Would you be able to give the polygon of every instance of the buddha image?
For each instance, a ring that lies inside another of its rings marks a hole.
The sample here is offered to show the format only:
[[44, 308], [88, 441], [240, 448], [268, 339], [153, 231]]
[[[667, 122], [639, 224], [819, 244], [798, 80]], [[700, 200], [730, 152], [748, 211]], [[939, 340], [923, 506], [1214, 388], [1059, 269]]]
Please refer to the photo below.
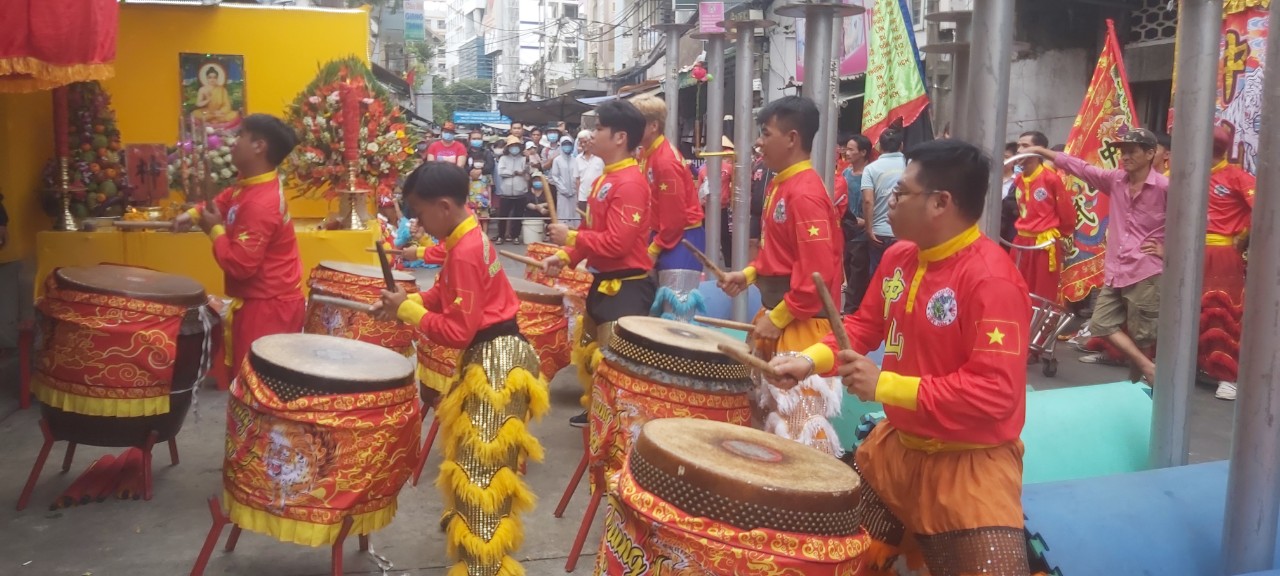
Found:
[[240, 113], [232, 100], [231, 94], [227, 87], [228, 78], [226, 69], [220, 64], [216, 62], [210, 62], [200, 66], [197, 78], [200, 84], [196, 97], [195, 110], [191, 113], [194, 117], [215, 128], [228, 127], [237, 124], [240, 117]]

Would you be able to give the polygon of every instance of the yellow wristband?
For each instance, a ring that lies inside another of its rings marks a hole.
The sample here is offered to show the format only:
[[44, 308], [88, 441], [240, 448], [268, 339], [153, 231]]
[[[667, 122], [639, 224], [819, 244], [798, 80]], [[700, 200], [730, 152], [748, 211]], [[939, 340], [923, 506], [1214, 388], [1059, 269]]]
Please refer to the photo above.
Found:
[[421, 261], [425, 259], [425, 253], [428, 247], [424, 246], [418, 246], [416, 249], [417, 260]]
[[661, 254], [663, 250], [655, 241], [648, 246], [647, 251], [651, 257], [655, 257]]
[[563, 263], [563, 264], [567, 266], [571, 264], [571, 258], [566, 251], [562, 250], [558, 250], [555, 254]]
[[823, 374], [831, 372], [835, 364], [835, 354], [833, 350], [823, 343], [819, 342], [810, 346], [800, 353], [802, 355], [808, 357], [814, 362], [814, 370], [816, 374]]
[[576, 247], [576, 243], [578, 236], [578, 231], [574, 230], [570, 230], [567, 235], [566, 242], [566, 246], [571, 247]]
[[757, 280], [758, 276], [757, 269], [753, 266], [749, 266], [741, 270], [746, 277], [748, 284], [755, 284]]
[[882, 371], [878, 377], [874, 400], [883, 404], [898, 407], [914, 411], [917, 407], [919, 387], [922, 380], [918, 377], [905, 376], [889, 371]]
[[407, 300], [415, 302], [422, 306], [423, 302], [421, 293], [413, 293], [407, 294]]
[[220, 224], [212, 226], [209, 232], [209, 236], [211, 239], [215, 239], [225, 234], [226, 232], [225, 227]]
[[789, 307], [785, 301], [783, 301], [770, 311], [769, 316], [770, 321], [779, 329], [784, 329], [794, 320], [794, 316], [789, 309]]
[[186, 213], [192, 220], [196, 220], [200, 218], [201, 213], [199, 208], [192, 207], [194, 208], [189, 209]]
[[409, 299], [406, 299], [398, 308], [396, 312], [398, 318], [403, 322], [412, 326], [418, 326], [422, 319], [428, 312], [422, 304]]

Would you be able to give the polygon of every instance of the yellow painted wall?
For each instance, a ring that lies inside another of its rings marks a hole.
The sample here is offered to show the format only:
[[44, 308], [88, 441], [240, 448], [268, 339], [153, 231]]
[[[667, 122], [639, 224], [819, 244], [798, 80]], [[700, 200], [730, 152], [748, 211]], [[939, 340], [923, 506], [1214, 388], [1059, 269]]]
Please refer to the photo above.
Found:
[[[240, 54], [245, 58], [247, 112], [282, 115], [290, 102], [313, 79], [322, 63], [354, 54], [367, 60], [369, 15], [364, 10], [322, 10], [229, 5], [209, 7], [125, 3], [121, 4], [115, 77], [105, 82], [125, 143], [176, 143], [178, 132], [180, 94], [178, 53]], [[0, 188], [11, 217], [9, 244], [0, 250], [0, 262], [14, 261], [35, 255], [35, 232], [49, 229], [50, 219], [41, 211], [35, 191], [41, 169], [52, 153], [51, 106], [49, 92], [26, 95], [0, 95]], [[295, 200], [289, 206], [296, 218], [321, 218], [329, 212], [325, 202]]]

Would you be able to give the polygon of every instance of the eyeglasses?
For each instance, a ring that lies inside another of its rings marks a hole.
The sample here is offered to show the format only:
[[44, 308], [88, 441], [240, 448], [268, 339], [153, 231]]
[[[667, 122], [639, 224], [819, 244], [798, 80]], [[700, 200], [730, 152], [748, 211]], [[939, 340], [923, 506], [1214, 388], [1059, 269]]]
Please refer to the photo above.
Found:
[[901, 183], [898, 183], [890, 193], [890, 200], [895, 204], [901, 201], [902, 198], [908, 196], [915, 196], [917, 195], [926, 196], [938, 193], [940, 191], [932, 190], [917, 192], [905, 192], [901, 190]]

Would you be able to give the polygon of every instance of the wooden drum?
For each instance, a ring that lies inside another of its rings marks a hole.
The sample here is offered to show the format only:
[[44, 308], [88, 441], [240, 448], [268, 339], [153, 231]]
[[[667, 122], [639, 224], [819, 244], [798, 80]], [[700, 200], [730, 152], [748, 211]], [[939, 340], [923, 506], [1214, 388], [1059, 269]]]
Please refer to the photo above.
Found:
[[[548, 276], [542, 269], [530, 266], [526, 268], [526, 278], [535, 283], [557, 288], [564, 290], [565, 298], [566, 316], [570, 318], [572, 322], [577, 322], [576, 318], [585, 311], [585, 300], [593, 280], [593, 274], [582, 269], [567, 267], [563, 267], [558, 277]], [[556, 253], [561, 247], [541, 242], [528, 244], [527, 255], [531, 258], [542, 260]], [[570, 333], [575, 333], [576, 327], [571, 327]]]
[[520, 330], [537, 352], [540, 360], [540, 368], [544, 377], [550, 380], [563, 368], [569, 364], [571, 351], [568, 333], [568, 318], [565, 311], [565, 293], [559, 289], [512, 277], [510, 281], [520, 303], [517, 318]]
[[232, 521], [241, 527], [269, 535], [283, 541], [315, 546], [333, 544], [346, 517], [352, 518], [351, 532], [366, 535], [389, 524], [396, 511], [398, 493], [416, 465], [421, 416], [411, 360], [390, 350], [359, 341], [320, 335], [284, 334], [262, 337], [253, 344], [248, 359], [232, 386], [227, 411], [227, 433], [223, 473], [225, 501]]
[[850, 467], [819, 451], [761, 431], [712, 421], [678, 418], [651, 421], [644, 426], [620, 478], [617, 493], [612, 493], [601, 550], [597, 556], [596, 574], [795, 574], [829, 576], [857, 574], [869, 542], [857, 513], [859, 478]]
[[190, 278], [141, 268], [113, 265], [57, 268], [46, 281], [46, 293], [37, 304], [42, 324], [42, 343], [32, 387], [55, 439], [88, 445], [110, 447], [144, 446], [153, 431], [157, 442], [169, 441], [179, 432], [191, 404], [193, 391], [210, 367], [213, 329], [218, 325], [218, 316], [209, 309], [203, 286]]
[[[312, 302], [308, 304], [307, 317], [304, 332], [348, 338], [381, 346], [408, 356], [413, 352], [415, 327], [406, 325], [394, 319], [382, 321], [369, 313]], [[330, 296], [370, 304], [379, 301], [386, 284], [380, 267], [333, 261], [322, 261], [311, 273], [308, 283], [310, 294]], [[419, 291], [412, 275], [393, 270], [393, 278], [400, 289], [411, 294]]]
[[662, 418], [690, 417], [750, 426], [752, 413], [750, 395], [754, 385], [747, 367], [720, 352], [716, 345], [723, 343], [746, 350], [746, 345], [714, 330], [659, 318], [632, 316], [618, 320], [593, 380], [590, 416], [591, 437], [589, 451], [592, 463], [603, 468], [608, 486], [613, 487], [634, 439], [647, 421]]

